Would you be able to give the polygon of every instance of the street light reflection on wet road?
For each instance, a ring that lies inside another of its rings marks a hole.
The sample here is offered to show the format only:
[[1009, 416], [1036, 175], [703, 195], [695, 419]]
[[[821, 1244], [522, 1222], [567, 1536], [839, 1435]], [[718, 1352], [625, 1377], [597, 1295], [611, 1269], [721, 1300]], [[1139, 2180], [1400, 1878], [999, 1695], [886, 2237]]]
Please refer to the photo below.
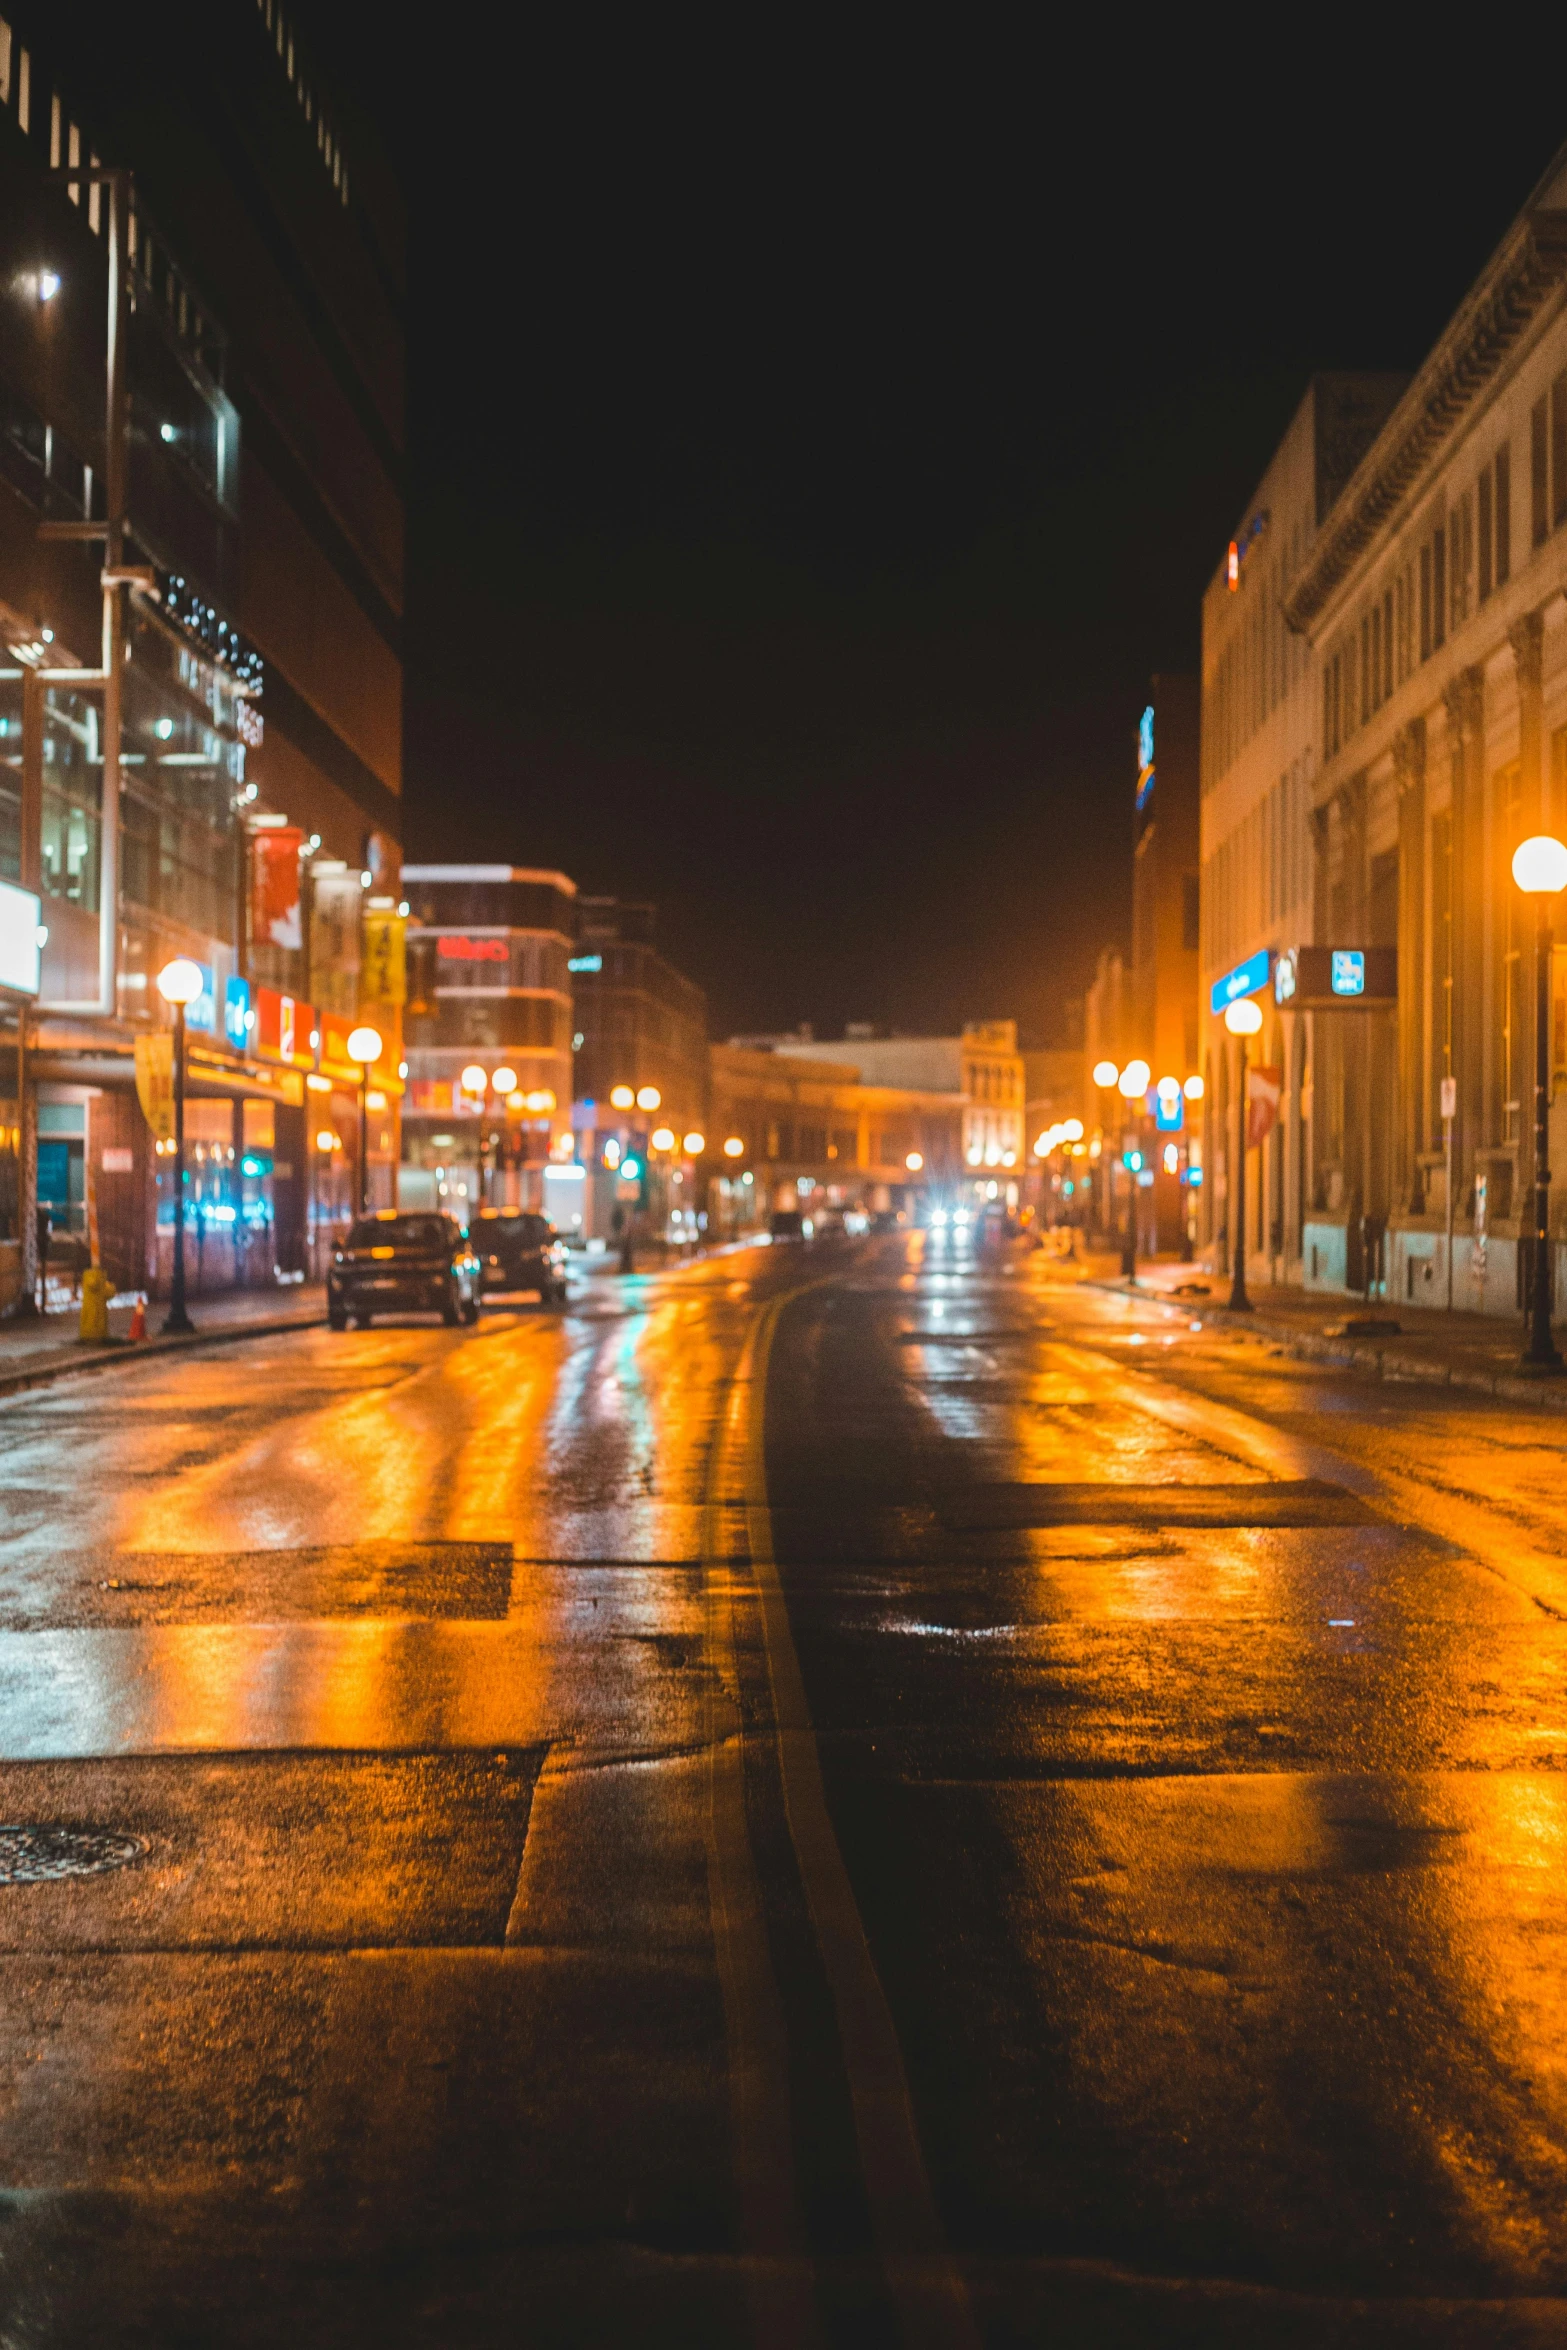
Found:
[[1379, 1392], [1064, 1278], [1040, 1258], [922, 1242], [734, 1252], [678, 1273], [585, 1284], [567, 1314], [491, 1313], [474, 1335], [414, 1326], [270, 1338], [39, 1392], [0, 1407], [0, 1766], [6, 1818], [124, 1830], [146, 1856], [98, 1878], [0, 1887], [0, 2190], [10, 2197], [7, 2324], [49, 2303], [60, 2339], [166, 2338], [171, 2310], [224, 2339], [419, 2342], [576, 2339], [1334, 2342], [1548, 2340], [1565, 2292], [1567, 1591], [1549, 1430], [1534, 1416], [1447, 1395]]

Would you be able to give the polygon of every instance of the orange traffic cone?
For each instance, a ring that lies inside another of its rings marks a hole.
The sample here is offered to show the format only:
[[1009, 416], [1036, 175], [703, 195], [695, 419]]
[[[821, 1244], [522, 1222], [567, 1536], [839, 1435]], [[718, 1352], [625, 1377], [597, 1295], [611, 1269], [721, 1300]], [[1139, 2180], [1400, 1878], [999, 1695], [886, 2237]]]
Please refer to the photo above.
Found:
[[147, 1334], [145, 1303], [139, 1298], [133, 1310], [128, 1332], [129, 1342], [145, 1341]]

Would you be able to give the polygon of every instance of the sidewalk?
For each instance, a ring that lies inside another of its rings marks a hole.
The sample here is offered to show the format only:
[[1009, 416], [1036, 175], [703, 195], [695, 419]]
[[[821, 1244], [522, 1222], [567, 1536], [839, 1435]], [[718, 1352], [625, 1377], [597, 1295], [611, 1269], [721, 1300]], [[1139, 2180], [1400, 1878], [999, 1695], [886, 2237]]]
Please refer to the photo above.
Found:
[[163, 1337], [160, 1326], [168, 1310], [166, 1301], [151, 1301], [146, 1308], [148, 1339], [133, 1346], [126, 1337], [134, 1307], [127, 1301], [110, 1303], [111, 1342], [92, 1346], [78, 1340], [79, 1303], [54, 1305], [57, 1292], [51, 1283], [51, 1309], [43, 1317], [0, 1321], [0, 1396], [88, 1370], [109, 1368], [156, 1355], [323, 1323], [326, 1315], [323, 1285], [295, 1285], [191, 1299], [188, 1312], [197, 1329], [192, 1337]]
[[[1522, 1315], [1505, 1318], [1402, 1305], [1367, 1304], [1357, 1295], [1324, 1295], [1284, 1286], [1250, 1284], [1251, 1315], [1229, 1313], [1230, 1278], [1172, 1260], [1139, 1263], [1135, 1293], [1232, 1333], [1283, 1346], [1296, 1356], [1360, 1370], [1384, 1379], [1450, 1386], [1552, 1410], [1567, 1411], [1567, 1374], [1530, 1373], [1521, 1366], [1525, 1335]], [[1077, 1278], [1124, 1292], [1118, 1256], [1097, 1252], [1078, 1261]], [[1557, 1342], [1567, 1356], [1567, 1329], [1557, 1328]], [[1178, 1285], [1189, 1293], [1176, 1299]]]

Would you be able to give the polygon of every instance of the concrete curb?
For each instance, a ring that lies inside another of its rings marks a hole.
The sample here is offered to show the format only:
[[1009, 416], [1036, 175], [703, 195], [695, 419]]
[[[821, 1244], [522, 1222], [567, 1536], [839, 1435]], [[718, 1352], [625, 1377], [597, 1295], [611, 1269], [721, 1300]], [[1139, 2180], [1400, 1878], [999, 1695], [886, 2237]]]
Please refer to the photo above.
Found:
[[1198, 1309], [1205, 1324], [1222, 1328], [1229, 1334], [1266, 1340], [1299, 1359], [1321, 1361], [1340, 1368], [1366, 1372], [1385, 1381], [1448, 1387], [1549, 1411], [1567, 1413], [1567, 1376], [1534, 1380], [1520, 1375], [1456, 1365], [1403, 1351], [1393, 1342], [1380, 1344], [1330, 1339], [1272, 1319], [1264, 1313], [1241, 1315], [1203, 1301], [1175, 1301], [1153, 1290], [1129, 1289], [1122, 1283], [1090, 1279], [1083, 1284], [1120, 1297], [1132, 1297], [1187, 1319]]
[[278, 1318], [195, 1332], [189, 1336], [162, 1336], [135, 1343], [114, 1340], [104, 1347], [83, 1347], [79, 1356], [65, 1359], [53, 1358], [28, 1369], [8, 1373], [0, 1369], [0, 1400], [72, 1377], [110, 1370], [213, 1346], [326, 1326], [325, 1312], [306, 1317]]

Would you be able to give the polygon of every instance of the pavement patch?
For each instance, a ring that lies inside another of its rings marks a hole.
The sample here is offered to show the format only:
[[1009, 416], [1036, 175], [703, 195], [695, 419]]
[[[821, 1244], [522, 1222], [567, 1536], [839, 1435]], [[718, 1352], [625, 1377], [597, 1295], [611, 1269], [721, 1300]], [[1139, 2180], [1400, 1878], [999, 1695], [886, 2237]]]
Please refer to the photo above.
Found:
[[1058, 1527], [1077, 1524], [1106, 1525], [1148, 1524], [1192, 1528], [1369, 1526], [1377, 1522], [1376, 1515], [1361, 1498], [1325, 1480], [1300, 1479], [1194, 1485], [1103, 1480], [1092, 1482], [1001, 1483], [972, 1487], [940, 1505], [943, 1523], [954, 1532]]

